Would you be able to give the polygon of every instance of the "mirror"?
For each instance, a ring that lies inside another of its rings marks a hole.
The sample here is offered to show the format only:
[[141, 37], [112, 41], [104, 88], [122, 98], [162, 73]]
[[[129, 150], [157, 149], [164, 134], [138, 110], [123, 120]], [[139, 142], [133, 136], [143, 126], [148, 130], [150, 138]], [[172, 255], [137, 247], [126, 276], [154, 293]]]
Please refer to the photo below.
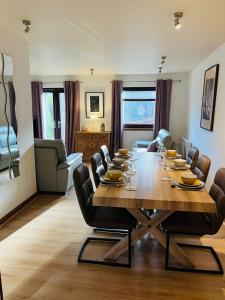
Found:
[[0, 70], [1, 74], [0, 83], [0, 185], [7, 181], [19, 176], [19, 150], [17, 140], [17, 131], [18, 133], [16, 114], [15, 107], [16, 101], [16, 97], [13, 82], [13, 62], [12, 57], [1, 53], [0, 62]]

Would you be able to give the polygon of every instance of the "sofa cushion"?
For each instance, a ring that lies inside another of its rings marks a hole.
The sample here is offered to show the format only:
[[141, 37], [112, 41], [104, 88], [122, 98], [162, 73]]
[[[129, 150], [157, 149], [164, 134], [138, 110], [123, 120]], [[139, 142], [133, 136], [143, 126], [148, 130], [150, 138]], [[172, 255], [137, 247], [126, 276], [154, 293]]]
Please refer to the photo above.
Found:
[[[7, 137], [8, 127], [6, 126], [0, 126], [0, 148], [3, 148], [7, 147]], [[17, 143], [17, 139], [12, 126], [9, 126], [9, 146], [16, 145]]]
[[[0, 160], [10, 159], [9, 158], [9, 153], [8, 148], [0, 148]], [[14, 159], [19, 157], [19, 151], [17, 147], [10, 147], [10, 150], [12, 158]]]
[[57, 168], [58, 170], [61, 169], [67, 168], [75, 164], [76, 164], [79, 160], [81, 164], [82, 163], [82, 159], [83, 155], [82, 153], [74, 153], [70, 154], [67, 158], [67, 160], [59, 164]]

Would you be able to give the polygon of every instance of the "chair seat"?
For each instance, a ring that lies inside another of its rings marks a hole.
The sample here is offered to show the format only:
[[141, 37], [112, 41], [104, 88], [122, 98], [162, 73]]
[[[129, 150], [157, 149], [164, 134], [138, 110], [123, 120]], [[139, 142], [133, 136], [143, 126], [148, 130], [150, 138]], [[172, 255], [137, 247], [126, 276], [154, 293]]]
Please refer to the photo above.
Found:
[[132, 229], [136, 227], [137, 221], [125, 208], [102, 207], [95, 207], [94, 210], [93, 217], [89, 221], [89, 225], [93, 227], [119, 229]]
[[183, 234], [194, 234], [198, 235], [213, 234], [212, 230], [213, 230], [212, 226], [210, 224], [210, 220], [207, 215], [202, 213], [182, 212], [175, 212], [161, 224], [164, 230], [171, 232]]

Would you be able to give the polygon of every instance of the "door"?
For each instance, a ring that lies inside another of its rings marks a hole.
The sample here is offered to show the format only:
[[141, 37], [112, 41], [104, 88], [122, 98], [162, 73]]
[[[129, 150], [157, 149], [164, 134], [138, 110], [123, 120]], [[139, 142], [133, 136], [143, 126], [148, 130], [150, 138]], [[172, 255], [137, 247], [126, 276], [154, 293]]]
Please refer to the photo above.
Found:
[[64, 90], [61, 88], [53, 88], [49, 89], [43, 89], [42, 108], [43, 135], [44, 139], [61, 139], [65, 141], [65, 101]]

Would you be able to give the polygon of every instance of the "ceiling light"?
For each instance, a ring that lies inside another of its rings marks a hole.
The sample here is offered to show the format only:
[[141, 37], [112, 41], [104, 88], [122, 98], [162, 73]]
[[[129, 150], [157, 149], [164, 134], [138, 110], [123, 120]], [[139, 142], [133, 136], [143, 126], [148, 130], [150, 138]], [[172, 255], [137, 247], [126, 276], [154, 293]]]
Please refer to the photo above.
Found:
[[162, 73], [162, 71], [163, 67], [159, 67], [158, 69], [158, 73]]
[[94, 76], [93, 75], [94, 73], [94, 69], [92, 67], [90, 70], [90, 75]]
[[176, 12], [174, 13], [175, 21], [174, 19], [175, 27], [177, 30], [181, 28], [182, 24], [181, 26], [180, 20], [183, 16], [183, 12]]
[[30, 24], [31, 26], [31, 21], [29, 20], [23, 20], [22, 22], [25, 26], [25, 30], [24, 31], [25, 33], [29, 33], [30, 29], [31, 31]]

